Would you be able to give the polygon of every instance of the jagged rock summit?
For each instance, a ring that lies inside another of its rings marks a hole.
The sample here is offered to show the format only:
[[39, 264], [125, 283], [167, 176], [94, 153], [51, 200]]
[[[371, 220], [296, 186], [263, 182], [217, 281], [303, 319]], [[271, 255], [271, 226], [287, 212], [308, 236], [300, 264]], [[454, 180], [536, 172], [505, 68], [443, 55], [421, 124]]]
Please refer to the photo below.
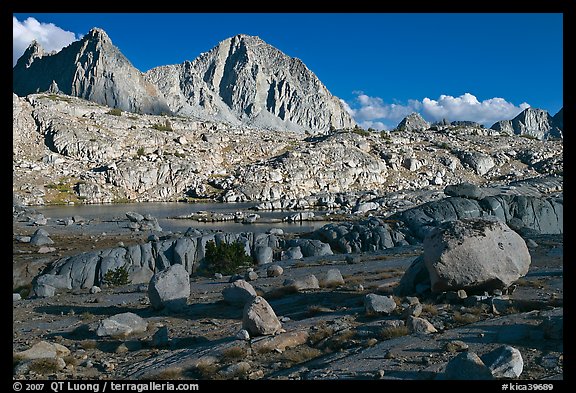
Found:
[[327, 130], [332, 127], [339, 129], [356, 125], [339, 100], [330, 93], [313, 72], [308, 69], [300, 59], [290, 57], [268, 44], [258, 37], [240, 34], [222, 41], [210, 51], [202, 54], [192, 62], [187, 61], [181, 64], [158, 67], [146, 72], [146, 78], [158, 86], [165, 95], [171, 110], [180, 115], [204, 117], [209, 116], [209, 120], [229, 121], [234, 124], [242, 123], [264, 128], [300, 130]]
[[511, 120], [503, 120], [495, 123], [489, 128], [496, 130], [521, 135], [525, 135], [537, 138], [541, 140], [553, 137], [562, 138], [563, 122], [563, 108], [553, 117], [545, 110], [534, 108], [527, 108]]
[[132, 112], [152, 114], [168, 113], [170, 111], [157, 87], [144, 79], [144, 75], [136, 69], [112, 42], [103, 29], [93, 28], [80, 40], [72, 43], [57, 53], [47, 54], [36, 41], [32, 42], [13, 68], [13, 91], [20, 96], [46, 91], [52, 92], [56, 86], [60, 92], [112, 107]]
[[424, 120], [420, 114], [416, 113], [412, 113], [406, 117], [400, 122], [396, 128], [397, 130], [410, 131], [421, 131], [426, 130], [430, 128], [430, 124]]
[[33, 42], [18, 61], [13, 71], [13, 91], [20, 96], [41, 92], [57, 91], [127, 111], [151, 114], [173, 114], [195, 118], [199, 120], [223, 122], [235, 125], [247, 125], [266, 129], [300, 131], [322, 131], [352, 127], [355, 123], [338, 98], [332, 95], [317, 77], [299, 59], [290, 57], [255, 36], [237, 35], [220, 42], [216, 47], [193, 60], [181, 64], [156, 67], [144, 74], [135, 68], [113, 43], [103, 29], [93, 28], [86, 36], [53, 54], [46, 54], [38, 42]]

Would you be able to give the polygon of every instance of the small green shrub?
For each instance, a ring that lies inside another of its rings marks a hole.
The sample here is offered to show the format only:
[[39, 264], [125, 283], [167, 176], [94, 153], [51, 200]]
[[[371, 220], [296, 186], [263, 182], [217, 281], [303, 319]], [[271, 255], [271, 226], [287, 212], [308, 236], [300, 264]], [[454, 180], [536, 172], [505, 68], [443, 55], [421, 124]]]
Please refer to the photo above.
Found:
[[254, 265], [251, 257], [246, 254], [244, 246], [242, 243], [236, 241], [228, 244], [223, 242], [217, 245], [214, 241], [208, 241], [206, 245], [205, 261], [207, 273], [212, 274], [217, 272], [223, 274], [232, 274], [237, 273], [239, 269]]
[[138, 149], [136, 153], [137, 157], [143, 156], [145, 152], [143, 147], [142, 147], [138, 148]]
[[112, 270], [107, 271], [103, 278], [104, 283], [110, 286], [121, 286], [126, 285], [130, 283], [129, 277], [129, 273], [125, 264]]
[[110, 109], [107, 113], [114, 116], [121, 116], [122, 114], [122, 110], [117, 108]]

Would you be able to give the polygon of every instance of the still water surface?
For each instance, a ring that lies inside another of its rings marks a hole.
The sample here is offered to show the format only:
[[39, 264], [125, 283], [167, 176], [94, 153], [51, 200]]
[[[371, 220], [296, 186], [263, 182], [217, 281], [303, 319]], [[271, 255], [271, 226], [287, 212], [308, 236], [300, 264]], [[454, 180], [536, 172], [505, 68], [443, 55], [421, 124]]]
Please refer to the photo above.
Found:
[[[231, 221], [223, 222], [200, 222], [188, 219], [174, 219], [169, 217], [181, 216], [202, 211], [218, 213], [233, 213], [239, 211], [247, 213], [257, 213], [263, 221], [271, 219], [281, 219], [297, 212], [294, 211], [253, 211], [249, 209], [257, 203], [190, 203], [168, 202], [152, 202], [148, 203], [111, 204], [91, 205], [65, 205], [34, 207], [34, 209], [45, 216], [53, 223], [57, 220], [78, 215], [89, 221], [90, 225], [84, 225], [82, 229], [85, 232], [125, 232], [127, 221], [125, 213], [131, 211], [144, 215], [149, 214], [158, 219], [158, 223], [164, 231], [184, 232], [189, 228], [220, 230], [227, 232], [265, 232], [272, 228], [280, 228], [289, 233], [302, 233], [312, 231], [328, 223], [328, 221], [317, 221], [298, 223], [289, 223], [285, 222], [244, 224]], [[54, 228], [59, 232], [73, 229], [69, 226], [60, 225]]]

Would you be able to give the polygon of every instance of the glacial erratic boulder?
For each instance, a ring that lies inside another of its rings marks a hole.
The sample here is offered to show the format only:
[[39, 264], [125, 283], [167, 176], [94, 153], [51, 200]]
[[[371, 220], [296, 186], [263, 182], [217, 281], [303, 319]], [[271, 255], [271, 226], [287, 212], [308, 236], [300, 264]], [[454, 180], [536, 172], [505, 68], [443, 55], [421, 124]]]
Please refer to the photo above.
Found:
[[273, 309], [265, 299], [259, 296], [257, 296], [245, 305], [243, 312], [242, 328], [247, 330], [250, 335], [251, 336], [272, 335], [278, 333], [282, 327], [280, 322]]
[[438, 292], [463, 289], [467, 291], [497, 289], [505, 288], [527, 273], [531, 262], [531, 258], [524, 240], [504, 223], [494, 219], [464, 219], [444, 223], [430, 233], [424, 240], [424, 262], [429, 274], [432, 292]]
[[188, 297], [190, 296], [190, 280], [189, 275], [183, 265], [176, 264], [154, 274], [148, 286], [148, 296], [151, 304], [154, 309], [158, 310], [166, 308], [172, 311], [180, 311], [186, 306]]

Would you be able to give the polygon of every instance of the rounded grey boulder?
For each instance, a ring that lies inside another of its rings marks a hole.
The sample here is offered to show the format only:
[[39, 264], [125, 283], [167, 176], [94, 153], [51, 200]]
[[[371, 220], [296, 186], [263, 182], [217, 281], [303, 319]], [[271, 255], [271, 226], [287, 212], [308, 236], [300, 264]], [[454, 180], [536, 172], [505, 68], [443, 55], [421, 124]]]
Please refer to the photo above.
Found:
[[251, 284], [244, 280], [240, 279], [233, 282], [227, 287], [223, 289], [222, 293], [224, 298], [224, 301], [230, 304], [234, 305], [238, 305], [242, 306], [252, 299], [257, 296], [255, 291]]
[[130, 312], [113, 315], [112, 317], [100, 321], [96, 331], [97, 336], [126, 336], [135, 333], [141, 333], [146, 331], [148, 323], [142, 317]]
[[148, 297], [153, 308], [157, 310], [164, 308], [174, 311], [179, 311], [186, 306], [188, 297], [190, 296], [190, 282], [188, 273], [182, 264], [176, 264], [170, 266], [166, 269], [154, 274], [150, 281], [148, 288]]
[[423, 245], [424, 251], [424, 262], [429, 274], [432, 292], [455, 291], [462, 289], [474, 291], [498, 289], [505, 288], [527, 273], [531, 262], [531, 258], [525, 242], [521, 237], [504, 223], [494, 219], [472, 218], [446, 222], [433, 230], [425, 237]]
[[392, 296], [383, 296], [375, 294], [368, 294], [364, 299], [364, 304], [367, 315], [383, 314], [385, 315], [389, 314], [396, 309], [396, 304]]
[[264, 298], [257, 296], [245, 305], [243, 312], [242, 328], [247, 330], [250, 336], [271, 335], [278, 333], [282, 328], [281, 324], [272, 308]]

